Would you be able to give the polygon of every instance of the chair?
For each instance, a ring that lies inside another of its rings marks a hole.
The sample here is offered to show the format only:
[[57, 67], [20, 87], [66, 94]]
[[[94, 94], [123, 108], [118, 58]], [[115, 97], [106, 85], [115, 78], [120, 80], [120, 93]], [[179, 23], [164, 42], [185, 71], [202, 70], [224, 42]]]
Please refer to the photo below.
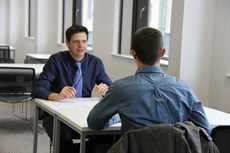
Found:
[[18, 115], [14, 114], [14, 104], [17, 103], [22, 103], [22, 115], [18, 117], [21, 117], [25, 119], [29, 119], [27, 118], [27, 102], [26, 105], [26, 114], [24, 117], [23, 114], [23, 107], [24, 109], [23, 103], [32, 100], [31, 93], [34, 84], [35, 78], [35, 72], [34, 68], [13, 67], [12, 67], [0, 67], [0, 101], [2, 102], [9, 103], [13, 104], [13, 109], [12, 113], [17, 116]]
[[229, 153], [230, 151], [230, 125], [228, 126], [218, 126], [213, 129], [211, 136], [214, 142], [218, 148], [220, 152], [221, 153]]
[[188, 153], [186, 152], [195, 153], [219, 153], [218, 149], [213, 142], [211, 137], [207, 133], [204, 129], [196, 126], [191, 122], [178, 122], [174, 124], [161, 124], [150, 126], [144, 128], [132, 130], [125, 133], [110, 149], [107, 153], [116, 153], [120, 152], [125, 153], [170, 153], [174, 152], [177, 153]]
[[14, 59], [11, 59], [10, 54], [10, 50], [9, 46], [4, 45], [0, 45], [0, 63], [14, 63]]

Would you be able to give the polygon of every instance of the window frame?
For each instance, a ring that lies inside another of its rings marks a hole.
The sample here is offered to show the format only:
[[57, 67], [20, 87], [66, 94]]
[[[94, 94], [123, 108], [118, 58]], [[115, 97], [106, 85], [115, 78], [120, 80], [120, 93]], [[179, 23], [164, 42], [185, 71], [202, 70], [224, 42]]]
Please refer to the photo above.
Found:
[[[149, 26], [149, 9], [151, 6], [149, 5], [151, 5], [149, 0], [133, 0], [132, 13], [132, 18], [131, 25], [127, 25], [132, 29], [131, 32], [132, 33], [123, 33], [123, 31], [128, 31], [126, 30], [124, 30], [124, 16], [127, 16], [127, 14], [124, 14], [123, 9], [124, 11], [124, 4], [126, 0], [120, 0], [120, 19], [119, 34], [118, 49], [117, 53], [120, 55], [125, 57], [130, 56], [127, 51], [129, 45], [129, 51], [131, 47], [131, 37], [134, 32], [138, 29], [145, 26]], [[123, 39], [124, 40], [127, 42], [127, 38], [124, 38], [124, 35], [130, 35], [130, 42], [126, 43], [128, 44], [122, 44], [124, 43]], [[161, 59], [168, 61], [169, 58], [168, 55], [166, 55]], [[169, 42], [165, 42], [164, 40], [164, 43], [171, 43]], [[170, 45], [168, 44], [167, 44], [168, 46]], [[165, 40], [164, 36], [163, 37]], [[127, 27], [125, 28], [127, 29]], [[124, 45], [126, 46], [123, 46]]]

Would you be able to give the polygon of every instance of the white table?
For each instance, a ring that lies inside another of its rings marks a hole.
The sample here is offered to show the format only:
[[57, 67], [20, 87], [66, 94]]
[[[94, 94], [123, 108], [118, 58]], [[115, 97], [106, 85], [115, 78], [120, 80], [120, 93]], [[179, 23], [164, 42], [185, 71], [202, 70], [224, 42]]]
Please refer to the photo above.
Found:
[[0, 67], [21, 67], [30, 68], [34, 68], [35, 70], [36, 77], [37, 76], [39, 76], [43, 69], [44, 65], [45, 64], [31, 64], [17, 63], [0, 63]]
[[51, 55], [52, 54], [37, 54], [30, 53], [26, 54], [26, 56], [31, 58], [38, 59], [43, 59], [48, 60]]
[[34, 148], [33, 152], [36, 153], [37, 151], [37, 130], [39, 108], [46, 111], [54, 117], [53, 142], [53, 153], [57, 153], [59, 149], [59, 142], [60, 126], [60, 122], [62, 122], [69, 126], [74, 130], [79, 133], [81, 137], [80, 152], [83, 153], [85, 152], [85, 147], [86, 135], [111, 134], [119, 134], [121, 125], [120, 124], [116, 124], [112, 126], [102, 130], [93, 130], [89, 128], [88, 129], [87, 118], [89, 112], [93, 107], [100, 99], [98, 98], [74, 98], [76, 99], [72, 99], [64, 100], [59, 102], [55, 102], [41, 99], [35, 99], [35, 118], [34, 125], [35, 123], [34, 132]]
[[209, 121], [213, 128], [219, 125], [230, 125], [230, 114], [217, 110], [212, 108], [204, 107], [204, 110], [206, 114]]
[[27, 54], [26, 55], [26, 60], [28, 61], [32, 60], [31, 61], [39, 63], [46, 63], [46, 62], [49, 58], [51, 55], [52, 54], [39, 54], [29, 53]]
[[[74, 98], [76, 99], [71, 99], [58, 102], [50, 101], [49, 100], [35, 99], [35, 124], [33, 153], [37, 153], [37, 144], [38, 122], [38, 114], [39, 108], [46, 111], [54, 117], [53, 142], [53, 153], [58, 153], [59, 143], [60, 126], [60, 122], [62, 122], [66, 124], [81, 135], [80, 153], [84, 153], [85, 151], [85, 143], [86, 135], [107, 134], [116, 134], [120, 133], [120, 128], [121, 124], [115, 124], [115, 125], [102, 130], [93, 130], [89, 128], [88, 129], [87, 121], [87, 117], [89, 112], [93, 107], [100, 99], [96, 98]], [[213, 109], [205, 107], [205, 111], [207, 115], [208, 119], [213, 127], [220, 125], [230, 125], [230, 114], [226, 113]]]

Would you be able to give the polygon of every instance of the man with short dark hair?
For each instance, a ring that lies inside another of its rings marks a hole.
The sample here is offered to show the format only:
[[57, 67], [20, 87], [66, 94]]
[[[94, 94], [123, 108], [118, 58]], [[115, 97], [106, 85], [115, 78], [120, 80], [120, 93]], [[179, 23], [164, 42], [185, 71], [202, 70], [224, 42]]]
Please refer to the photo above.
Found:
[[187, 83], [172, 76], [167, 75], [160, 69], [160, 58], [165, 54], [165, 48], [163, 48], [163, 41], [161, 32], [155, 28], [145, 27], [134, 33], [132, 37], [130, 54], [134, 57], [136, 64], [138, 68], [135, 74], [116, 81], [110, 86], [103, 99], [97, 104], [94, 107], [88, 115], [88, 126], [93, 129], [99, 130], [105, 128], [110, 118], [116, 114], [119, 114], [121, 119], [122, 125], [121, 129], [122, 133], [135, 129], [137, 129], [152, 125], [155, 125], [163, 123], [173, 123], [187, 121], [192, 121], [195, 125], [204, 128], [210, 135], [212, 130], [208, 121], [201, 102]]
[[[52, 55], [44, 66], [43, 71], [40, 75], [39, 79], [35, 83], [32, 93], [32, 98], [39, 98], [51, 100], [56, 101], [62, 100], [67, 98], [84, 97], [91, 97], [92, 91], [96, 83], [97, 85], [96, 89], [99, 94], [103, 96], [108, 89], [112, 82], [106, 73], [102, 62], [99, 58], [90, 54], [86, 52], [88, 41], [88, 31], [86, 27], [79, 25], [75, 25], [70, 27], [66, 30], [66, 46], [70, 49], [66, 51], [62, 51]], [[77, 138], [80, 136], [70, 128], [64, 124], [61, 124], [60, 145], [60, 153], [73, 153], [74, 149], [72, 139], [76, 137]], [[43, 113], [42, 115], [43, 123], [44, 128], [45, 126], [46, 131], [52, 141], [53, 129], [53, 117], [47, 113]], [[81, 70], [79, 78], [75, 80], [75, 75], [78, 70]], [[81, 67], [77, 67], [78, 63]], [[77, 87], [81, 84], [80, 88]]]

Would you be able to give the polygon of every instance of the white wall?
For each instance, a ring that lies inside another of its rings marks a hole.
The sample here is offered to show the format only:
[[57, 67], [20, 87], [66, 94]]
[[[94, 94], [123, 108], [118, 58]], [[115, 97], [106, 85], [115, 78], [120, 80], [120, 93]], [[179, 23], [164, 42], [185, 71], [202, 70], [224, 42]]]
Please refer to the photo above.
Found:
[[230, 112], [230, 79], [224, 76], [224, 74], [230, 73], [230, 1], [226, 0], [224, 1], [217, 1], [215, 19], [214, 28], [213, 45], [212, 60], [211, 64], [212, 72], [211, 70], [210, 91], [210, 104], [211, 106], [227, 112]]
[[[229, 105], [230, 101], [229, 95], [230, 91], [230, 81], [223, 75], [230, 71], [229, 26], [230, 28], [229, 15], [229, 0], [223, 0], [219, 1], [215, 0], [210, 1], [204, 0], [195, 1], [177, 0], [173, 0], [170, 47], [170, 58], [168, 67], [162, 67], [166, 73], [177, 76], [185, 80], [192, 86], [198, 97], [207, 106], [213, 107], [230, 113], [230, 109]], [[59, 1], [50, 1], [48, 0], [38, 1], [37, 8], [37, 21], [36, 19], [37, 33], [35, 39], [29, 39], [25, 37], [25, 33], [23, 29], [25, 26], [24, 1], [20, 1], [10, 0], [12, 1], [0, 0], [0, 6], [1, 35], [0, 43], [7, 43], [15, 47], [17, 52], [16, 57], [16, 62], [23, 62], [26, 52], [51, 53], [66, 49], [66, 47], [58, 43], [59, 27], [60, 22], [57, 14]], [[125, 76], [134, 74], [136, 70], [136, 66], [133, 60], [119, 57], [110, 54], [118, 51], [116, 46], [118, 30], [117, 13], [118, 1], [106, 0], [108, 1], [95, 0], [94, 9], [95, 11], [94, 16], [93, 47], [93, 53], [103, 60], [106, 69], [113, 81]]]
[[229, 46], [230, 38], [229, 30], [230, 24], [230, 1], [226, 0], [221, 1], [174, 1], [173, 12], [171, 41], [170, 42], [170, 50], [171, 48], [168, 73], [175, 75], [187, 81], [193, 88], [198, 96], [204, 103], [204, 105], [222, 110], [226, 112], [230, 112], [230, 80], [223, 76], [224, 74], [229, 73], [230, 62], [230, 50]]
[[[178, 15], [174, 16], [171, 31], [174, 31], [170, 43], [172, 47], [170, 51], [169, 70], [168, 68], [170, 74], [173, 74], [188, 82], [196, 92], [197, 96], [203, 101], [205, 105], [208, 105], [209, 101], [210, 78], [211, 66], [211, 61], [214, 23], [215, 15], [215, 1], [185, 1], [184, 4], [183, 16], [178, 17]], [[174, 5], [176, 3], [177, 6], [183, 3], [180, 1], [174, 1]], [[171, 62], [177, 62], [177, 65], [171, 65], [170, 66]], [[178, 39], [177, 44], [173, 43], [174, 39]], [[178, 29], [178, 21], [180, 24], [181, 29]], [[177, 33], [175, 31], [179, 31], [179, 38]], [[175, 53], [177, 51], [176, 57], [174, 57]], [[176, 67], [177, 71], [173, 71]], [[178, 9], [177, 7], [172, 9]], [[180, 19], [179, 21], [176, 19]], [[177, 45], [176, 47], [173, 45]]]
[[129, 75], [134, 73], [136, 69], [135, 63], [131, 60], [129, 60], [117, 57], [110, 55], [116, 50], [113, 50], [116, 42], [114, 35], [117, 35], [116, 31], [113, 30], [116, 29], [117, 23], [115, 17], [116, 8], [115, 10], [116, 2], [117, 1], [106, 1], [96, 0], [94, 4], [94, 20], [93, 27], [94, 25], [93, 36], [93, 54], [94, 54], [102, 59], [105, 65], [107, 71], [110, 75], [113, 80]]
[[6, 25], [9, 25], [6, 23], [7, 13], [7, 5], [6, 0], [1, 0], [0, 3], [0, 43], [5, 44], [6, 44], [7, 36], [8, 36], [7, 34], [7, 30], [8, 32]]

